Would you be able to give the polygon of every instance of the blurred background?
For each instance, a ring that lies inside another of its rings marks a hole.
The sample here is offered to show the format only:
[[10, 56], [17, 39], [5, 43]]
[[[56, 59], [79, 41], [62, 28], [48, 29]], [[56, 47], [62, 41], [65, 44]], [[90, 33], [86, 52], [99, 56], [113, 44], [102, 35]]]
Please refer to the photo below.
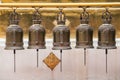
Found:
[[[59, 9], [53, 10], [55, 9], [49, 9], [43, 10], [41, 9], [40, 11], [42, 15], [42, 25], [45, 27], [46, 31], [46, 38], [52, 38], [52, 31], [55, 26], [56, 13], [57, 13]], [[63, 10], [67, 17], [67, 21], [66, 23], [70, 29], [71, 31], [71, 38], [75, 38], [75, 31], [76, 27], [80, 24], [80, 22], [79, 18], [82, 11], [82, 9], [78, 9], [66, 8], [68, 9], [63, 9]], [[102, 13], [106, 10], [103, 8], [89, 8], [87, 9], [90, 15], [90, 20], [89, 24], [93, 27], [94, 31], [94, 38], [97, 38], [97, 32], [98, 28], [102, 23], [101, 17]], [[20, 15], [21, 19], [19, 24], [22, 28], [24, 31], [24, 37], [27, 38], [28, 36], [28, 30], [29, 28], [32, 24], [32, 14], [34, 11], [34, 9], [30, 10], [26, 9], [20, 10], [18, 9], [17, 11]], [[0, 12], [0, 36], [1, 38], [5, 38], [6, 27], [7, 28], [9, 24], [9, 15], [12, 10], [13, 9], [2, 9], [1, 7]], [[12, 3], [16, 2], [14, 3], [23, 2], [23, 3], [30, 2], [43, 2], [47, 3], [54, 2], [61, 2], [65, 3], [74, 2], [96, 2], [96, 0], [1, 0], [2, 3], [7, 3], [11, 2]], [[117, 38], [120, 38], [120, 22], [119, 24], [120, 18], [120, 8], [109, 8], [109, 10], [111, 13], [113, 20], [112, 18], [112, 23], [116, 29], [117, 34], [116, 35]], [[119, 2], [119, 0], [97, 0], [97, 2]]]
[[[15, 10], [20, 14], [21, 19], [19, 24], [22, 28], [24, 31], [24, 46], [25, 50], [17, 50], [16, 59], [16, 73], [13, 72], [14, 67], [13, 63], [14, 59], [13, 51], [11, 50], [4, 50], [5, 44], [5, 38], [6, 30], [9, 24], [9, 14], [13, 11], [12, 8], [6, 9], [0, 8], [0, 52], [1, 50], [0, 57], [0, 80], [120, 80], [120, 39], [115, 39], [117, 44], [117, 49], [112, 50], [108, 50], [108, 72], [106, 75], [106, 65], [105, 61], [106, 59], [105, 54], [105, 50], [103, 49], [96, 49], [97, 43], [98, 40], [96, 39], [95, 38], [97, 38], [98, 29], [102, 22], [101, 16], [102, 14], [105, 10], [105, 8], [87, 8], [88, 13], [89, 12], [90, 16], [90, 20], [89, 24], [93, 27], [94, 30], [94, 44], [95, 48], [93, 49], [87, 49], [86, 54], [87, 63], [85, 67], [84, 64], [84, 50], [82, 49], [75, 49], [75, 31], [76, 27], [80, 24], [80, 15], [82, 11], [82, 9], [76, 8], [64, 8], [63, 10], [66, 15], [67, 19], [66, 24], [70, 29], [71, 33], [71, 45], [72, 49], [70, 50], [64, 50], [63, 53], [63, 70], [64, 71], [60, 72], [60, 64], [58, 64], [52, 72], [43, 62], [44, 59], [48, 56], [50, 52], [52, 52], [59, 58], [60, 58], [60, 54], [59, 50], [52, 50], [52, 31], [56, 24], [56, 15], [59, 10], [60, 9], [54, 8], [52, 9], [48, 8], [44, 9], [40, 9], [40, 11], [42, 15], [42, 25], [45, 27], [46, 31], [46, 49], [43, 49], [39, 51], [39, 66], [37, 69], [36, 64], [36, 50], [34, 49], [27, 49], [28, 43], [28, 30], [29, 28], [32, 24], [32, 15], [34, 11], [34, 9], [19, 9]], [[1, 3], [16, 3], [23, 2], [21, 3], [38, 2], [43, 2], [47, 3], [56, 2], [54, 3], [61, 2], [65, 3], [74, 2], [102, 2], [120, 2], [120, 0], [70, 0], [1, 0]], [[118, 8], [113, 8], [115, 7], [109, 8], [108, 6], [110, 13], [111, 11], [112, 19], [112, 23], [114, 26], [116, 30], [116, 38], [120, 38], [120, 7]]]

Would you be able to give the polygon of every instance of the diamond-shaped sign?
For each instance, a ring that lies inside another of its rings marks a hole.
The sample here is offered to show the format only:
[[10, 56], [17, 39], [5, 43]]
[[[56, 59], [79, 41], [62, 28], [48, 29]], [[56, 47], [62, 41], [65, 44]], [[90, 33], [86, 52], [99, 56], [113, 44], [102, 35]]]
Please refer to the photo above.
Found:
[[60, 61], [55, 55], [52, 51], [43, 61], [52, 71]]

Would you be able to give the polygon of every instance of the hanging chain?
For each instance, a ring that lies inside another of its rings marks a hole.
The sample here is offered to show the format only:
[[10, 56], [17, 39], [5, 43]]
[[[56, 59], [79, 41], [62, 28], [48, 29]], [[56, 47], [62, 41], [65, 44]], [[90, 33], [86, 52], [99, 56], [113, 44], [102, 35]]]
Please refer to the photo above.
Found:
[[83, 11], [81, 15], [80, 16], [80, 20], [83, 25], [84, 23], [87, 24], [89, 23], [89, 13], [87, 12], [85, 7], [83, 7]]

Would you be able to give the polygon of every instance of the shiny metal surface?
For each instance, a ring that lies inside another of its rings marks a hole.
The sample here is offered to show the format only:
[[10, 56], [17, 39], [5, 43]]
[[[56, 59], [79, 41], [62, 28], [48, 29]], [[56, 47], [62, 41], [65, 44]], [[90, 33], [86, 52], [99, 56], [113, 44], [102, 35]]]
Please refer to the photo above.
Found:
[[103, 24], [99, 27], [98, 34], [98, 47], [96, 48], [101, 49], [115, 49], [116, 47], [116, 43], [115, 39], [116, 31], [114, 27], [111, 23], [112, 18], [110, 13], [107, 9], [103, 14], [102, 16]]
[[65, 25], [65, 21], [66, 19], [65, 15], [62, 11], [61, 9], [57, 16], [57, 24], [58, 24], [53, 30], [53, 48], [51, 49], [58, 50], [71, 49], [70, 44], [70, 32], [69, 28]]
[[85, 8], [84, 10], [80, 16], [80, 19], [81, 23], [76, 29], [76, 46], [74, 47], [79, 48], [93, 48], [93, 28], [88, 24], [89, 22], [89, 16], [88, 12], [86, 12]]
[[41, 24], [41, 14], [37, 11], [39, 10], [36, 10], [33, 15], [33, 24], [29, 29], [29, 40], [28, 45], [29, 43], [28, 49], [42, 49], [46, 48], [45, 45], [45, 30], [43, 26]]
[[6, 34], [6, 45], [5, 49], [8, 50], [19, 50], [24, 49], [23, 46], [23, 32], [22, 28], [18, 25], [19, 21], [19, 14], [15, 12], [15, 9], [10, 15], [10, 24], [7, 29]]

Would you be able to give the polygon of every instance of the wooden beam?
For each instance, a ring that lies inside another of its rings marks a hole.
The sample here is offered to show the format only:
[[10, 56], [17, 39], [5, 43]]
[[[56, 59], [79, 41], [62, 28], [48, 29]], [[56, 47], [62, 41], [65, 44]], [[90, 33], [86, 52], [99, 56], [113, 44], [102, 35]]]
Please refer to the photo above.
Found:
[[0, 7], [59, 7], [57, 8], [62, 7], [64, 8], [69, 7], [120, 7], [120, 2], [103, 2], [99, 3], [98, 2], [94, 3], [0, 3]]

